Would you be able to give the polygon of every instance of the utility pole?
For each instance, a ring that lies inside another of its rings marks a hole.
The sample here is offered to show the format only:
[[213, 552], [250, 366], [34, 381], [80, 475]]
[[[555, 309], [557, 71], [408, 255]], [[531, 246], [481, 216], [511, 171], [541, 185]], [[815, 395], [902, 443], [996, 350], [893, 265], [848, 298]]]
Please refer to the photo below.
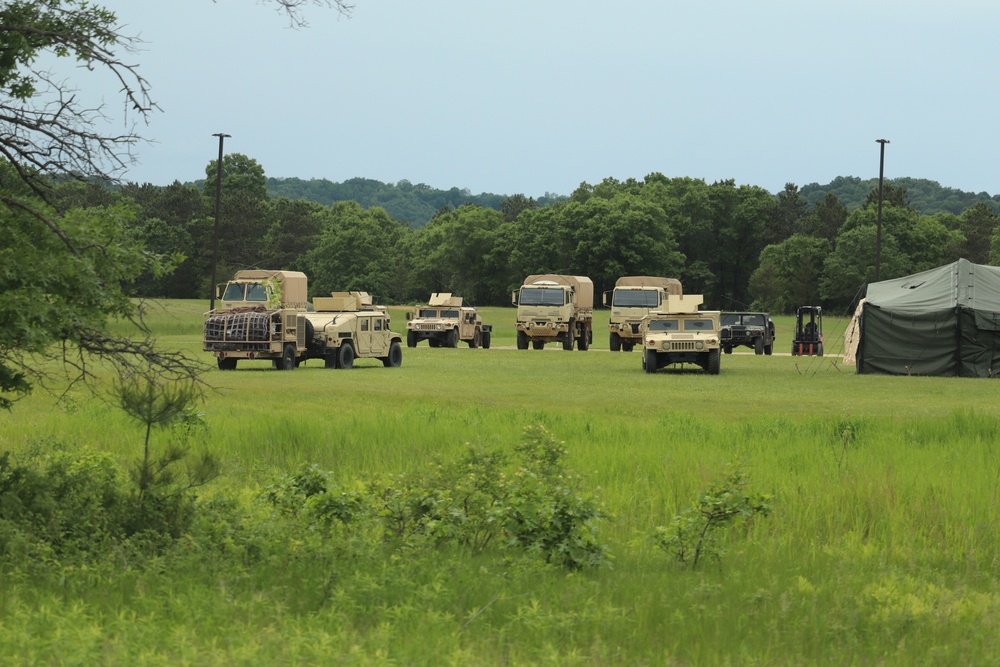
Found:
[[216, 183], [212, 257], [210, 310], [214, 310], [215, 305], [217, 278], [218, 246], [218, 235], [220, 215], [222, 175], [223, 169], [223, 149], [224, 139], [231, 136], [222, 132], [211, 135], [219, 138], [219, 145], [217, 165], [217, 176]]
[[884, 167], [885, 144], [891, 143], [886, 139], [879, 139], [875, 141], [880, 144], [880, 157], [879, 180], [877, 211], [877, 230], [875, 254], [875, 267], [874, 282], [880, 281], [881, 240], [882, 238], [882, 217], [883, 195]]

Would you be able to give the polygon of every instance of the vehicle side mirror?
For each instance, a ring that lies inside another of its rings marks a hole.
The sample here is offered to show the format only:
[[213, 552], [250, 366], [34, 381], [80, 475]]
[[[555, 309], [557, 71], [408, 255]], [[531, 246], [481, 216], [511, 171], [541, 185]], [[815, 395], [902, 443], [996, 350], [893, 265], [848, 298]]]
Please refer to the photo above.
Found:
[[517, 292], [512, 290], [511, 295], [511, 301], [513, 305], [517, 305]]
[[406, 320], [408, 321], [412, 319], [412, 313], [410, 312], [406, 312], [405, 317]]

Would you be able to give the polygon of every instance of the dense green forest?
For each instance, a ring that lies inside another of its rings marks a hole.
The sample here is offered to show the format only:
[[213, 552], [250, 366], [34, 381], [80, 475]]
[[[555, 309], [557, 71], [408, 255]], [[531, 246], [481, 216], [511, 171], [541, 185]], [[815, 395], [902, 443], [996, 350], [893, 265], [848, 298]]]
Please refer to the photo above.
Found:
[[[308, 273], [313, 295], [352, 289], [367, 290], [384, 303], [418, 302], [434, 291], [451, 291], [478, 305], [503, 305], [525, 275], [544, 271], [591, 276], [598, 292], [609, 290], [621, 275], [661, 275], [680, 278], [687, 293], [704, 293], [706, 307], [725, 309], [760, 307], [780, 314], [806, 302], [846, 313], [874, 277], [877, 183], [848, 177], [802, 189], [790, 183], [777, 195], [757, 186], [651, 174], [641, 180], [608, 178], [597, 184], [582, 183], [569, 197], [471, 196], [467, 191], [354, 179], [341, 183], [266, 178], [263, 166], [248, 156], [233, 153], [224, 157], [219, 244], [219, 280], [245, 267], [297, 269]], [[135, 211], [128, 232], [153, 253], [182, 253], [184, 260], [171, 275], [146, 275], [137, 286], [140, 296], [206, 299], [209, 293], [214, 201], [215, 163], [211, 162], [200, 185], [175, 183], [166, 187], [133, 184], [112, 188], [69, 182], [56, 187], [61, 209], [125, 203]], [[968, 195], [922, 179], [893, 179], [884, 183], [881, 276], [883, 280], [930, 268], [964, 257], [978, 263], [997, 263], [999, 251], [997, 201], [986, 195]], [[425, 223], [390, 212], [434, 209]], [[275, 184], [285, 185], [286, 196], [273, 195]], [[958, 200], [970, 205], [954, 212]]]

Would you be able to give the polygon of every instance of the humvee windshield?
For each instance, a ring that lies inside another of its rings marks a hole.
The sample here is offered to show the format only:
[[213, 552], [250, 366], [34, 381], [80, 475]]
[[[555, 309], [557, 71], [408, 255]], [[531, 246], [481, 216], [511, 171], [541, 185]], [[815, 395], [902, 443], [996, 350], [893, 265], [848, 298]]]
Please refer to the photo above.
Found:
[[674, 319], [669, 320], [651, 320], [648, 329], [654, 331], [677, 331], [679, 327], [678, 321]]
[[243, 284], [245, 283], [229, 283], [223, 296], [223, 300], [228, 301], [267, 301], [267, 294], [264, 285], [257, 283]]
[[765, 324], [763, 315], [757, 314], [749, 314], [729, 313], [720, 316], [721, 325], [727, 326], [734, 325], [764, 326]]
[[684, 331], [714, 331], [714, 325], [711, 319], [686, 319], [684, 322]]
[[423, 318], [432, 318], [437, 317], [437, 310], [433, 309], [420, 309], [418, 313], [418, 317]]
[[564, 305], [563, 295], [565, 290], [558, 289], [536, 288], [522, 288], [520, 294], [519, 304], [529, 306], [533, 305], [550, 306], [560, 306]]
[[442, 318], [452, 318], [456, 319], [460, 316], [458, 310], [443, 310], [442, 313]]
[[613, 307], [634, 307], [655, 308], [659, 306], [659, 296], [657, 291], [653, 290], [615, 290], [613, 294]]

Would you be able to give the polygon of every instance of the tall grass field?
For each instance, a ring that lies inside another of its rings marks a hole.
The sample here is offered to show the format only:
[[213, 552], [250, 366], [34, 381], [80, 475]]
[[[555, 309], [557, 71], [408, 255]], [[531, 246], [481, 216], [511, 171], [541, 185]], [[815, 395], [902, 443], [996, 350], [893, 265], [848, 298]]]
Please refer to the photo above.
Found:
[[[22, 550], [0, 521], [0, 663], [36, 665], [991, 665], [1000, 657], [1000, 387], [991, 380], [858, 375], [839, 360], [845, 319], [826, 318], [826, 357], [791, 357], [792, 318], [778, 318], [774, 356], [756, 356], [746, 347], [723, 357], [718, 377], [688, 366], [643, 373], [638, 352], [608, 352], [607, 310], [597, 310], [591, 350], [514, 350], [514, 308], [481, 308], [483, 320], [494, 325], [492, 349], [405, 348], [400, 369], [360, 359], [351, 370], [327, 369], [314, 360], [282, 373], [264, 361], [242, 362], [236, 371], [215, 371], [214, 358], [199, 349], [203, 302], [152, 302], [146, 316], [160, 347], [185, 350], [212, 366], [204, 377], [211, 387], [198, 407], [205, 425], [185, 435], [190, 457], [207, 450], [221, 463], [219, 476], [196, 491], [200, 512], [189, 529], [155, 552], [110, 548], [101, 559], [67, 559]], [[443, 542], [373, 547], [371, 536], [340, 528], [281, 528], [261, 499], [298, 471], [319, 470], [346, 499], [366, 493], [373, 481], [430, 475], [475, 450], [513, 454], [535, 425], [563, 444], [566, 486], [600, 504], [602, 517], [590, 526], [609, 557], [598, 567], [564, 568], [531, 552]], [[60, 397], [39, 390], [0, 416], [0, 450], [16, 463], [68, 452], [102, 457], [124, 472], [142, 455], [144, 431], [109, 399], [110, 377], [95, 396], [79, 387]], [[695, 567], [660, 546], [654, 535], [693, 507], [705, 512], [705, 499], [735, 466], [746, 476], [741, 493], [767, 495], [771, 512], [718, 528], [714, 551]], [[390, 309], [394, 331], [405, 333], [404, 309]], [[154, 451], [175, 436], [164, 430], [151, 434]], [[9, 481], [0, 467], [0, 508]]]

